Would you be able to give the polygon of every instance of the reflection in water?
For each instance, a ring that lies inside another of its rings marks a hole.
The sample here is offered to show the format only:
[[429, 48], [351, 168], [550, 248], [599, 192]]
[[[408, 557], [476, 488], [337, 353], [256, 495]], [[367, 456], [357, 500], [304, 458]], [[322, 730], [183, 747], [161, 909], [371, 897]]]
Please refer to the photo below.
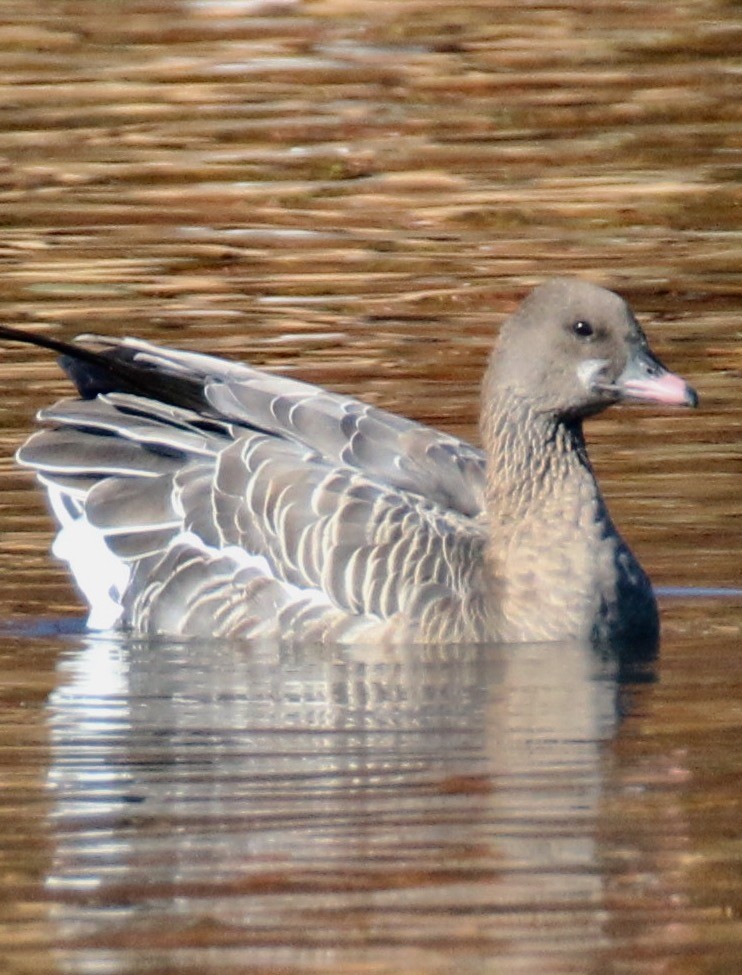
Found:
[[150, 951], [176, 943], [186, 961], [201, 947], [254, 949], [276, 942], [300, 951], [332, 948], [338, 964], [383, 949], [384, 959], [404, 966], [407, 951], [488, 954], [496, 942], [499, 959], [518, 961], [518, 971], [542, 972], [543, 951], [565, 959], [590, 956], [604, 945], [601, 865], [594, 832], [603, 775], [601, 744], [615, 732], [617, 688], [609, 667], [580, 645], [420, 648], [363, 654], [356, 650], [127, 642], [95, 638], [63, 664], [69, 678], [49, 700], [54, 759], [49, 773], [56, 849], [48, 881], [67, 965], [80, 972], [100, 961], [96, 943], [130, 960], [143, 945]]

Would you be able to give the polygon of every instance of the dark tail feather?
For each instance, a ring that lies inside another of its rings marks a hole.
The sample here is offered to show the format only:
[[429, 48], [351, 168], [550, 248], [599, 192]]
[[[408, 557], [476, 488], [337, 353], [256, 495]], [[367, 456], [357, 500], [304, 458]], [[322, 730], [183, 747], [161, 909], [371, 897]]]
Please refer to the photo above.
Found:
[[184, 376], [168, 371], [166, 365], [158, 366], [151, 363], [136, 362], [136, 351], [123, 346], [98, 351], [14, 327], [0, 325], [0, 339], [33, 345], [58, 353], [60, 366], [74, 383], [83, 399], [94, 399], [97, 395], [110, 392], [123, 392], [141, 396], [199, 412], [209, 412], [204, 396], [202, 379]]

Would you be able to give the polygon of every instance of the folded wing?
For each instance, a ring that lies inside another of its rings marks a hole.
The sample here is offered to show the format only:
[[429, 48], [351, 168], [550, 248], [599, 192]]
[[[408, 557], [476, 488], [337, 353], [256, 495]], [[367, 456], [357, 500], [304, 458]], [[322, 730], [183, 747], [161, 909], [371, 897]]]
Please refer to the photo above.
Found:
[[[481, 507], [483, 468], [481, 453], [460, 441], [340, 395], [205, 356], [171, 351], [128, 340], [122, 347], [151, 373], [153, 398], [110, 390], [89, 400], [65, 401], [42, 412], [41, 418], [50, 427], [32, 436], [18, 455], [46, 483], [63, 530], [56, 548], [68, 559], [91, 603], [95, 605], [70, 557], [82, 530], [94, 532], [123, 569], [99, 581], [113, 610], [99, 615], [106, 626], [113, 620], [138, 630], [190, 634], [251, 636], [271, 632], [321, 639], [378, 639], [379, 629], [393, 627], [414, 637], [426, 620], [447, 618], [458, 628], [456, 607], [478, 590], [473, 577], [481, 568], [484, 537], [476, 517]], [[155, 399], [159, 373], [202, 383], [205, 409], [198, 411]], [[101, 340], [113, 354], [120, 346]]]

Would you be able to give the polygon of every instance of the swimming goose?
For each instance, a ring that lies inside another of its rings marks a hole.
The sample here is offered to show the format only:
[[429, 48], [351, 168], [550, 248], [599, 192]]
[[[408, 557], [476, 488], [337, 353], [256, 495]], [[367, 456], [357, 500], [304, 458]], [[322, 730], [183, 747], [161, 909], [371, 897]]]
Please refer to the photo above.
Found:
[[582, 420], [619, 401], [696, 406], [696, 392], [656, 360], [628, 304], [616, 294], [577, 279], [554, 279], [535, 289], [500, 329], [484, 379], [481, 418], [482, 450], [433, 429], [314, 386], [207, 355], [162, 348], [142, 340], [83, 336], [71, 344], [5, 327], [0, 336], [39, 344], [61, 353], [60, 364], [76, 384], [80, 398], [61, 401], [38, 414], [46, 428], [32, 435], [16, 455], [43, 483], [60, 528], [52, 551], [67, 562], [90, 607], [89, 626], [179, 637], [279, 638], [343, 643], [590, 640], [599, 645], [654, 647], [658, 639], [658, 613], [650, 582], [609, 516], [586, 453]]

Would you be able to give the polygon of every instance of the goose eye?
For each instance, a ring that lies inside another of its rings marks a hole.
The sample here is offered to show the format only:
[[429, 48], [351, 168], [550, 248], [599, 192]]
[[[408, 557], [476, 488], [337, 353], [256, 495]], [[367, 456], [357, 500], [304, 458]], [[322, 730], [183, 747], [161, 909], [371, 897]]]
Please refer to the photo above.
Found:
[[572, 324], [571, 329], [575, 335], [582, 339], [591, 338], [594, 334], [594, 330], [592, 326], [588, 321], [580, 320]]

